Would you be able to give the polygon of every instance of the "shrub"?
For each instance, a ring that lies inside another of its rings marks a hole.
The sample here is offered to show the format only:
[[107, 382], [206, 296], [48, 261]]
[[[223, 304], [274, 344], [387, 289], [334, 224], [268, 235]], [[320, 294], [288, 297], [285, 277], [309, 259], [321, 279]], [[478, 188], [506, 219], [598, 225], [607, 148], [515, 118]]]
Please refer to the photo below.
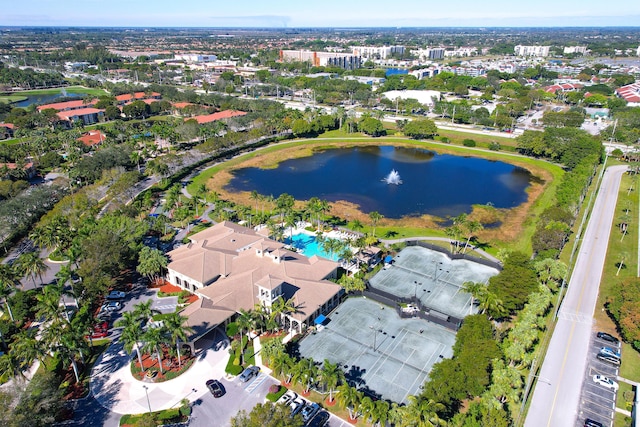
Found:
[[269, 393], [277, 393], [280, 389], [281, 386], [277, 384], [274, 384], [269, 387]]
[[464, 146], [469, 147], [474, 147], [476, 146], [476, 142], [474, 140], [470, 139], [464, 139], [462, 143], [463, 143]]
[[440, 140], [441, 142], [446, 143], [447, 143], [447, 144], [451, 142], [449, 138], [447, 137], [441, 137]]
[[157, 415], [157, 420], [160, 421], [167, 421], [175, 419], [180, 417], [180, 412], [179, 408], [172, 408], [174, 409], [170, 409], [162, 411]]
[[238, 334], [238, 328], [236, 323], [234, 322], [232, 322], [228, 324], [226, 328], [226, 333], [228, 337], [232, 337]]
[[501, 150], [501, 146], [500, 143], [496, 142], [491, 142], [489, 145], [489, 149], [494, 151], [498, 151]]
[[[267, 400], [272, 401], [270, 402], [275, 402], [288, 390], [286, 389], [288, 388], [279, 386], [278, 385], [279, 389], [277, 392], [273, 393], [269, 392], [266, 396]], [[270, 390], [271, 391], [271, 387]]]

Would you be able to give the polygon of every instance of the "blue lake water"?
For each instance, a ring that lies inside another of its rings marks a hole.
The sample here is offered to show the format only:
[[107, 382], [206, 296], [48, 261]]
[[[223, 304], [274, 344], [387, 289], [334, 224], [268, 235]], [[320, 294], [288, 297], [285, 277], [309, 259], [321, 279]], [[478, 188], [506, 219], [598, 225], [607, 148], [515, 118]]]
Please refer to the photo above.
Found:
[[12, 106], [18, 107], [25, 108], [33, 104], [41, 104], [54, 103], [58, 99], [64, 97], [68, 97], [79, 98], [85, 95], [84, 94], [78, 93], [65, 93], [67, 94], [60, 93], [55, 94], [47, 94], [30, 96], [25, 100], [18, 102], [12, 104]]
[[[376, 210], [389, 219], [428, 214], [444, 218], [470, 212], [473, 204], [490, 204], [497, 208], [514, 208], [527, 200], [526, 190], [533, 178], [526, 169], [506, 163], [478, 158], [440, 154], [424, 149], [383, 146], [362, 146], [364, 147], [329, 149], [304, 158], [286, 160], [274, 169], [245, 168], [234, 171], [233, 177], [225, 188], [230, 191], [256, 191], [261, 194], [277, 197], [284, 192], [290, 194], [299, 200], [307, 200], [314, 196], [332, 202], [342, 200], [355, 203], [365, 214]], [[399, 185], [388, 184], [384, 180], [392, 170], [396, 170], [403, 182]]]

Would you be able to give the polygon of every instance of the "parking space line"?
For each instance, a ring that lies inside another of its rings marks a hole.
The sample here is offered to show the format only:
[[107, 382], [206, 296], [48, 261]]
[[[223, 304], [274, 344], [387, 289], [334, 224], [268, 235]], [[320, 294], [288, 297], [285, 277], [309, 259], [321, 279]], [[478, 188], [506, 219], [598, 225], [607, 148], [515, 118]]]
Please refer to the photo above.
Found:
[[593, 394], [596, 398], [600, 399], [596, 399], [592, 400], [587, 397], [589, 396], [584, 396], [584, 397], [583, 401], [587, 401], [597, 406], [609, 408], [609, 406], [613, 407], [615, 400], [611, 400], [605, 399], [607, 404], [608, 403], [611, 405], [607, 406], [603, 404], [603, 403], [598, 400], [601, 399], [600, 400], [604, 399], [604, 397], [600, 395], [594, 393], [590, 393]]

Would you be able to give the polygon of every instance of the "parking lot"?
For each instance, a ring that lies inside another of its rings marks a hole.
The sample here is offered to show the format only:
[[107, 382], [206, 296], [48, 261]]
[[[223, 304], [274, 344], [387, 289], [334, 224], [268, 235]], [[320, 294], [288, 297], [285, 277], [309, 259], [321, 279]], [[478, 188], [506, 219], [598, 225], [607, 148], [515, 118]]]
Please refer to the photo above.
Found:
[[605, 426], [612, 426], [615, 412], [616, 392], [610, 389], [598, 384], [593, 381], [593, 376], [597, 374], [603, 375], [616, 381], [618, 375], [619, 367], [609, 363], [600, 360], [596, 357], [602, 347], [608, 347], [620, 351], [619, 343], [612, 343], [597, 337], [595, 331], [589, 347], [590, 355], [588, 361], [587, 369], [582, 389], [576, 426], [580, 427], [584, 427], [584, 421], [588, 418], [601, 423]]

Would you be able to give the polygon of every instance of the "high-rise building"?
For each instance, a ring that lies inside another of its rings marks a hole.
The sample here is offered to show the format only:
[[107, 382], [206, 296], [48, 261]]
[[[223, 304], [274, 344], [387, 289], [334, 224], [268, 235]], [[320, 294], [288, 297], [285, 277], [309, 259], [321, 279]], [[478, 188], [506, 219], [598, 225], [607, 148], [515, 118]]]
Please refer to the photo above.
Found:
[[520, 56], [534, 56], [545, 57], [549, 55], [550, 46], [532, 46], [516, 45], [514, 49], [515, 55]]

